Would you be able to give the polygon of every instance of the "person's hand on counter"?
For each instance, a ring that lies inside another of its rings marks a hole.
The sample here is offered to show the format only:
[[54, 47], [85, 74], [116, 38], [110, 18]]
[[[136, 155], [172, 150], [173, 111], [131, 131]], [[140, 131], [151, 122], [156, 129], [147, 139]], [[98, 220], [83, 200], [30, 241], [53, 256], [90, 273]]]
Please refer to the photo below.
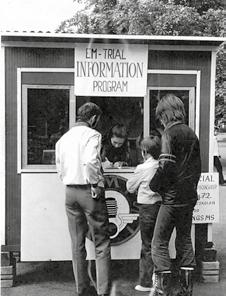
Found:
[[103, 169], [111, 168], [114, 167], [112, 162], [110, 162], [105, 156], [105, 160], [106, 161], [102, 162], [102, 165]]
[[128, 164], [127, 163], [122, 161], [117, 161], [119, 162], [115, 162], [113, 166], [115, 167], [113, 168], [119, 168], [119, 169], [123, 167], [124, 166], [128, 166]]

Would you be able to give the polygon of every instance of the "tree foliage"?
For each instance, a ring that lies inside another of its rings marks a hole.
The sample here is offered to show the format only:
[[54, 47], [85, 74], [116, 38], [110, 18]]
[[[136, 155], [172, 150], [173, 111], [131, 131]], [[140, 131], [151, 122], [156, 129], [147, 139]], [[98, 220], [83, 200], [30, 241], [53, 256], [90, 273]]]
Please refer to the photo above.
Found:
[[[223, 36], [223, 15], [222, 0], [154, 0], [74, 0], [84, 4], [83, 10], [75, 12], [74, 16], [67, 20], [63, 21], [56, 31], [58, 32], [77, 33], [120, 34], [149, 35], [166, 35], [189, 36]], [[216, 118], [222, 117], [223, 95], [223, 51], [221, 48], [217, 55], [217, 60], [216, 99]]]
[[[172, 1], [144, 0], [88, 0], [83, 10], [75, 13], [73, 17], [67, 20], [63, 21], [56, 32], [85, 33], [93, 33], [124, 34], [168, 35], [213, 36], [219, 36], [223, 34], [223, 10], [217, 5], [218, 1], [196, 0], [176, 0]], [[207, 7], [206, 2], [213, 4]], [[201, 12], [197, 9], [199, 8]]]
[[224, 96], [223, 92], [224, 88], [224, 78], [223, 80], [224, 74], [224, 46], [222, 45], [218, 51], [217, 54], [216, 73], [216, 82], [215, 101], [215, 124], [217, 125], [220, 120], [220, 119], [224, 117], [225, 110], [224, 101]]
[[196, 8], [198, 12], [199, 13], [201, 14], [209, 10], [209, 9], [213, 9], [215, 10], [219, 9], [223, 9], [223, 0], [173, 0], [174, 4], [179, 5], [187, 6]]

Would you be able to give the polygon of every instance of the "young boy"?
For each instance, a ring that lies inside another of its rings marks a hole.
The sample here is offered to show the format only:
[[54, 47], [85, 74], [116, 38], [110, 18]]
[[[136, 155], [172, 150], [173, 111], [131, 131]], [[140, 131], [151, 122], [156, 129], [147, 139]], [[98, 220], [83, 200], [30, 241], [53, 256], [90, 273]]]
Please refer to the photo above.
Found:
[[139, 265], [139, 284], [135, 288], [136, 290], [141, 291], [150, 291], [152, 287], [152, 276], [154, 267], [151, 255], [151, 244], [156, 220], [161, 203], [161, 196], [150, 189], [149, 184], [156, 171], [158, 167], [158, 158], [160, 154], [161, 148], [161, 141], [159, 136], [155, 135], [151, 135], [142, 140], [140, 145], [144, 163], [137, 166], [131, 178], [127, 182], [127, 190], [132, 193], [138, 189], [137, 201], [139, 205], [140, 226], [141, 238], [142, 242], [141, 255]]

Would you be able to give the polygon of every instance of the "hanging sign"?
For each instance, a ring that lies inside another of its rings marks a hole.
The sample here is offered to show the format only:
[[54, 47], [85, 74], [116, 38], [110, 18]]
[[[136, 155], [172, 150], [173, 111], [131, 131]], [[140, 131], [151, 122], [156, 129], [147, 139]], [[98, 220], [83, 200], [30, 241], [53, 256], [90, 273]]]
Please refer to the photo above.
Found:
[[75, 68], [74, 83], [75, 95], [86, 96], [123, 96], [130, 97], [144, 96], [146, 92], [147, 80], [147, 69], [148, 49], [147, 45], [121, 44], [81, 44], [76, 44], [75, 53]]
[[199, 181], [197, 190], [198, 192], [198, 200], [193, 213], [193, 223], [218, 223], [219, 221], [219, 177], [218, 173], [202, 173]]

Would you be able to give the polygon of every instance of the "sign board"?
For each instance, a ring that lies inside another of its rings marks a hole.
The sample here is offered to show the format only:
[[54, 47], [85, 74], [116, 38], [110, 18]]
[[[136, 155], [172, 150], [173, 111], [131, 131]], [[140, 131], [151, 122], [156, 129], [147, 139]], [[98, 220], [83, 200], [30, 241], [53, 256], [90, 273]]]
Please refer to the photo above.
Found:
[[199, 181], [197, 190], [198, 192], [198, 200], [193, 213], [193, 223], [218, 223], [219, 221], [219, 177], [218, 173], [202, 173]]
[[147, 77], [147, 69], [148, 49], [147, 45], [121, 44], [95, 44], [97, 43], [85, 44], [81, 43], [76, 45], [75, 52], [75, 73], [74, 78], [75, 80], [74, 85], [75, 95], [86, 96], [104, 96], [137, 97], [146, 95]]

